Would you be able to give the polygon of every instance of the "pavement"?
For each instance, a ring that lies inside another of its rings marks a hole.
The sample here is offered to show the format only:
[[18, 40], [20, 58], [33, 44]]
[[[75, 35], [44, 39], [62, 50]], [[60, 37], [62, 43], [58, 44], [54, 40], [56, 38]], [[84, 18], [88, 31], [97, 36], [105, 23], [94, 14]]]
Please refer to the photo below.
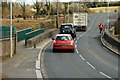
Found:
[[107, 21], [107, 14], [105, 13], [102, 14], [97, 14], [88, 16], [89, 24], [88, 22], [87, 31], [85, 32], [77, 32], [77, 36], [75, 41], [76, 45], [75, 53], [72, 53], [68, 51], [67, 52], [61, 51], [61, 52], [59, 51], [55, 53], [52, 52], [52, 43], [48, 45], [44, 51], [44, 53], [42, 63], [42, 68], [43, 76], [46, 78], [76, 78], [83, 79], [81, 78], [100, 80], [98, 79], [107, 80], [115, 79], [117, 80], [119, 77], [119, 69], [118, 71], [119, 66], [118, 62], [120, 57], [109, 50], [103, 46], [100, 40], [101, 33], [100, 35], [98, 26], [101, 21], [104, 25]]
[[36, 65], [40, 64], [38, 63], [36, 64], [37, 59], [38, 61], [38, 57], [40, 54], [41, 49], [48, 43], [50, 43], [48, 42], [52, 40], [50, 39], [46, 39], [44, 40], [37, 45], [36, 48], [25, 48], [24, 45], [24, 40], [22, 41], [17, 44], [18, 45], [17, 48], [17, 53], [14, 57], [5, 59], [2, 64], [2, 71], [3, 75], [6, 75], [5, 79], [6, 78], [33, 78], [37, 79], [38, 78], [42, 78], [40, 74], [41, 71], [37, 69], [37, 66]]

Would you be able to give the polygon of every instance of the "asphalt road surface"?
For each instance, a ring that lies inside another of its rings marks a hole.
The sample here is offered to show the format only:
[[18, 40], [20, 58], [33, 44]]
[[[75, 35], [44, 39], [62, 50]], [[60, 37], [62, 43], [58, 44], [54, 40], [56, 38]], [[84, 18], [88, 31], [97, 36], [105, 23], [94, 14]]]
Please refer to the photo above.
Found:
[[90, 78], [88, 79], [97, 78], [105, 78], [110, 79], [110, 80], [114, 78], [118, 78], [118, 62], [119, 56], [118, 56], [114, 53], [108, 50], [104, 47], [100, 41], [100, 35], [98, 26], [101, 21], [104, 25], [107, 21], [107, 14], [94, 14], [96, 15], [92, 15], [88, 16], [89, 23], [88, 24], [87, 31], [85, 32], [77, 32], [77, 37], [75, 41], [76, 45], [76, 48], [74, 53], [72, 53], [68, 51], [63, 52], [65, 51], [59, 52], [61, 51], [54, 53], [52, 51], [52, 43], [48, 45], [44, 51], [44, 53], [42, 63], [42, 68], [43, 76], [46, 78]]

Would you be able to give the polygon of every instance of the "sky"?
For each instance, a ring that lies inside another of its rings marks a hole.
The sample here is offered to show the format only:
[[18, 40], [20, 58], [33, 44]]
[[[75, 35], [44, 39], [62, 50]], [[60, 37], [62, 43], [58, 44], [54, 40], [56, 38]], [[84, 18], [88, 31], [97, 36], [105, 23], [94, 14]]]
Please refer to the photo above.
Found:
[[[84, 1], [83, 2], [87, 1], [88, 2], [93, 1], [91, 2], [96, 1], [102, 1], [100, 2], [105, 1], [109, 1], [107, 0], [58, 0], [59, 2], [63, 2], [76, 1], [82, 1], [80, 2]], [[35, 4], [36, 0], [13, 0], [11, 1], [14, 2], [26, 2], [26, 4], [32, 5], [34, 1]], [[37, 1], [41, 2], [42, 1], [46, 1], [57, 2], [57, 0], [37, 0]], [[108, 0], [111, 1], [120, 1], [120, 0]], [[10, 1], [12, 0], [1, 0], [3, 1], [7, 2], [5, 1]]]

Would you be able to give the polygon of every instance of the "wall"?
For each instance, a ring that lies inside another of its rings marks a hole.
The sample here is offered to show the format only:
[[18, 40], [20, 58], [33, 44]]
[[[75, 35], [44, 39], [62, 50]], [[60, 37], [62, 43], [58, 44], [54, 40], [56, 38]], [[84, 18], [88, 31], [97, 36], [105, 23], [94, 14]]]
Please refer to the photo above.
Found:
[[103, 37], [105, 40], [106, 41], [108, 41], [106, 42], [110, 44], [109, 47], [113, 49], [116, 49], [118, 53], [116, 54], [120, 54], [120, 48], [119, 50], [120, 46], [120, 40], [111, 35], [112, 34], [108, 31], [110, 30], [105, 30]]
[[[1, 50], [2, 48], [2, 52], [1, 56], [6, 56], [10, 55], [10, 38], [6, 38], [4, 39], [0, 39], [0, 46], [2, 46], [2, 47]], [[13, 49], [12, 47], [13, 51], [13, 54], [17, 53], [17, 36], [15, 37], [13, 37]]]
[[58, 30], [56, 29], [52, 29], [50, 30], [45, 32], [39, 35], [28, 40], [27, 41], [27, 48], [34, 46], [36, 46], [38, 43], [47, 38], [50, 38], [54, 36], [58, 33]]
[[40, 34], [44, 33], [44, 27], [43, 29], [39, 29], [35, 31], [30, 32], [25, 34], [25, 47], [27, 44], [27, 40], [32, 38]]

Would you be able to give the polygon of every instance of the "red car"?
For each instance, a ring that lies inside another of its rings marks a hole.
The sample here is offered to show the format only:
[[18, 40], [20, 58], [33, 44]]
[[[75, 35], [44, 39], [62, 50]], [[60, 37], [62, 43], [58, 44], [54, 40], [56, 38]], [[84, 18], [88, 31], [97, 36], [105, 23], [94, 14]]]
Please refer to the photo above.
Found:
[[75, 43], [74, 42], [71, 35], [69, 34], [57, 34], [55, 40], [53, 37], [52, 40], [54, 40], [53, 45], [53, 52], [55, 52], [57, 50], [72, 50], [73, 53], [74, 51]]

